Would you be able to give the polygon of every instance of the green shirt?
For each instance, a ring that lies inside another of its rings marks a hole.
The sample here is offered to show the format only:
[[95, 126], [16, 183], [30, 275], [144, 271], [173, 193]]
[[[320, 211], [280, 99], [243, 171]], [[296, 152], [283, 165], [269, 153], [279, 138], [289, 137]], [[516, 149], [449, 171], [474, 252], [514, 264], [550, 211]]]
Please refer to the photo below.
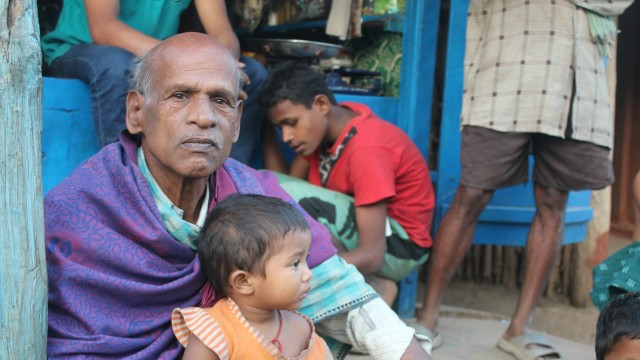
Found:
[[[120, 0], [119, 20], [131, 27], [152, 37], [161, 40], [176, 34], [178, 30], [180, 16], [192, 0]], [[43, 49], [45, 61], [50, 65], [53, 61], [64, 54], [74, 45], [92, 43], [83, 0], [64, 0], [63, 7], [56, 28], [42, 38], [41, 43]]]

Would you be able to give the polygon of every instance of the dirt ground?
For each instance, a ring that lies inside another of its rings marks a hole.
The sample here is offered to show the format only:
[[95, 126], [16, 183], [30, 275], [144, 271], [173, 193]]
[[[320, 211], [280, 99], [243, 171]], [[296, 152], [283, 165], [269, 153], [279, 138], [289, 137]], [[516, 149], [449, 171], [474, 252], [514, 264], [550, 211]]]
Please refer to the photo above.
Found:
[[[593, 346], [595, 338], [595, 329], [598, 316], [598, 310], [592, 305], [586, 308], [577, 308], [561, 301], [543, 298], [539, 303], [534, 315], [533, 324], [534, 329], [570, 340]], [[502, 287], [466, 282], [456, 282], [449, 287], [445, 295], [444, 304], [461, 308], [484, 311], [502, 316], [506, 322], [513, 313], [519, 292], [515, 289], [511, 290]]]
[[[580, 343], [589, 345], [593, 345], [595, 340], [595, 329], [599, 311], [591, 304], [585, 308], [577, 308], [570, 305], [567, 300], [542, 298], [539, 303], [533, 319], [533, 329]], [[518, 295], [518, 290], [484, 284], [458, 281], [451, 284], [445, 293], [444, 304], [456, 307], [483, 311], [503, 316], [505, 321], [509, 319], [515, 307]], [[629, 244], [629, 240], [610, 236], [609, 243], [609, 250], [610, 254]], [[419, 298], [416, 306], [421, 306], [420, 294], [422, 294], [422, 289], [418, 289]]]

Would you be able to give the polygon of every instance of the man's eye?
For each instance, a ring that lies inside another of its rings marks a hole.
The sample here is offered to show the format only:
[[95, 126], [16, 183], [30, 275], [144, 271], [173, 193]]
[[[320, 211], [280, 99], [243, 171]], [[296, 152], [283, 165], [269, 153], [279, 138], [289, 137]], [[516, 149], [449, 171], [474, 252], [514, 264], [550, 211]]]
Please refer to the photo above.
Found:
[[184, 99], [186, 98], [186, 94], [185, 94], [181, 92], [177, 92], [173, 94], [173, 97], [179, 99]]
[[214, 98], [212, 101], [217, 104], [220, 105], [228, 105], [231, 103], [225, 99], [221, 98]]

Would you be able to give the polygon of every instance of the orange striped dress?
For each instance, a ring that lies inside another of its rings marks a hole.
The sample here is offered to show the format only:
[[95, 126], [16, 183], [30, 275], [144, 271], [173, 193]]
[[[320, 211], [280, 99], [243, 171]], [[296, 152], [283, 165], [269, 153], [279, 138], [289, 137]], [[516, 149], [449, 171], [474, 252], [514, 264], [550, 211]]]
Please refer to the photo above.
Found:
[[304, 359], [315, 360], [332, 359], [332, 355], [323, 339], [315, 333], [315, 328], [310, 319], [300, 313], [294, 312], [304, 318], [312, 329], [308, 347], [299, 355], [293, 358], [285, 358], [274, 345], [254, 328], [242, 314], [235, 302], [229, 298], [223, 298], [210, 308], [193, 307], [182, 309], [175, 309], [172, 314], [172, 323], [174, 334], [183, 346], [187, 346], [190, 336], [194, 335], [198, 337], [201, 342], [217, 354], [221, 360], [250, 359], [275, 359], [300, 360]]

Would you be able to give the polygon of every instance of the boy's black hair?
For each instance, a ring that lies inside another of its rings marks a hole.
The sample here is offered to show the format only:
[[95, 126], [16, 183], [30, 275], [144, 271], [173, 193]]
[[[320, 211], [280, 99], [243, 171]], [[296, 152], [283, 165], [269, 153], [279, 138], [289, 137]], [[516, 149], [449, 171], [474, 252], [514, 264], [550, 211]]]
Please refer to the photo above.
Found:
[[337, 101], [325, 82], [324, 76], [307, 65], [293, 62], [287, 62], [277, 65], [271, 70], [268, 78], [260, 94], [260, 102], [264, 109], [269, 109], [274, 106], [283, 101], [288, 100], [295, 104], [300, 104], [310, 109], [314, 99], [318, 95], [325, 95], [329, 100], [332, 105], [337, 105]]
[[624, 341], [640, 339], [640, 292], [626, 293], [618, 296], [613, 299], [602, 309], [597, 322], [596, 331], [596, 340], [595, 347], [597, 360], [604, 360], [607, 355], [619, 344]]
[[282, 239], [289, 233], [294, 231], [309, 232], [309, 225], [300, 210], [293, 205], [280, 199], [260, 195], [240, 194], [233, 194], [219, 203], [208, 216], [198, 238], [197, 250], [205, 274], [218, 294], [222, 296], [227, 295], [228, 280], [231, 273], [236, 270], [243, 270], [265, 276], [265, 263], [272, 253], [282, 245]]

